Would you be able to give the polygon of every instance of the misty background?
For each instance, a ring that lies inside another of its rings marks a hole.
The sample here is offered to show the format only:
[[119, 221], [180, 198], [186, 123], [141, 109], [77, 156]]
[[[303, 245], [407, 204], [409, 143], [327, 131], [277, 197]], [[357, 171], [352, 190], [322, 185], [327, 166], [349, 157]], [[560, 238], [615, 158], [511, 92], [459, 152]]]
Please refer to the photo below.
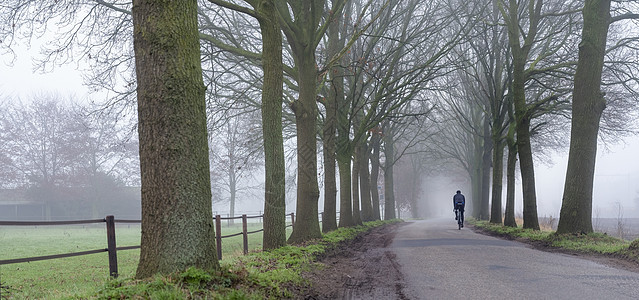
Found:
[[[71, 63], [54, 67], [46, 72], [34, 71], [33, 61], [38, 55], [40, 44], [35, 39], [29, 47], [21, 45], [15, 49], [16, 56], [0, 56], [0, 102], [11, 102], [27, 105], [36, 95], [54, 95], [67, 101], [89, 106], [93, 103], [104, 103], [111, 95], [105, 91], [90, 91], [83, 83], [82, 69], [88, 68], [80, 63]], [[633, 218], [639, 218], [639, 160], [636, 155], [639, 151], [639, 137], [629, 136], [621, 140], [599, 145], [595, 176], [593, 203], [593, 218], [627, 219], [629, 225]], [[417, 179], [418, 209], [420, 217], [452, 217], [452, 195], [460, 188], [470, 202], [470, 184], [468, 180], [451, 172], [432, 172]], [[555, 151], [545, 159], [535, 158], [535, 166], [538, 213], [540, 217], [558, 218], [560, 208], [567, 162], [568, 141], [565, 141], [565, 149]], [[135, 179], [121, 186], [119, 190], [106, 188], [99, 197], [109, 200], [99, 209], [87, 208], [93, 215], [82, 212], [75, 214], [68, 213], [79, 208], [74, 203], [50, 214], [53, 219], [103, 217], [106, 213], [127, 218], [139, 218], [139, 189]], [[263, 172], [260, 167], [252, 166], [238, 183], [241, 187], [236, 196], [235, 214], [247, 213], [256, 214], [263, 210]], [[224, 215], [230, 212], [230, 192], [218, 183], [218, 190], [214, 191], [213, 208], [215, 213]], [[11, 210], [16, 200], [11, 200], [11, 193], [4, 191], [0, 196], [0, 219], [7, 220], [14, 219], [15, 215]], [[294, 160], [286, 159], [290, 180], [287, 184], [287, 211], [295, 211], [294, 190]], [[57, 196], [41, 195], [37, 197], [51, 197], [57, 201], [65, 201], [65, 197], [86, 197], [80, 192]], [[516, 194], [516, 212], [521, 215], [521, 187], [518, 183]], [[257, 157], [241, 163], [234, 168], [239, 171], [246, 164], [259, 164]], [[31, 220], [41, 213], [34, 208], [29, 212], [24, 212], [25, 218]], [[400, 188], [402, 184], [412, 184], [398, 173], [395, 184]], [[409, 163], [402, 160], [394, 172], [400, 173]], [[400, 217], [409, 217], [408, 213], [400, 209]], [[320, 212], [324, 196], [320, 195]], [[212, 169], [220, 166], [212, 164]], [[403, 197], [399, 191], [397, 198]], [[219, 149], [212, 149], [213, 154]]]

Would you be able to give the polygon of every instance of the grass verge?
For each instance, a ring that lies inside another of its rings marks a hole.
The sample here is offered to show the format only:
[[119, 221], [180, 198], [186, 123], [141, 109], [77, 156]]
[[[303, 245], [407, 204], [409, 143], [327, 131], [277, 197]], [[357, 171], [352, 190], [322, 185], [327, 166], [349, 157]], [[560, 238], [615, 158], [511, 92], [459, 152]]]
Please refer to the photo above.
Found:
[[292, 290], [303, 290], [309, 285], [301, 276], [303, 271], [311, 269], [319, 257], [342, 242], [354, 239], [357, 235], [373, 228], [398, 221], [399, 220], [367, 222], [360, 226], [339, 229], [326, 234], [320, 239], [298, 246], [289, 245], [272, 251], [254, 252], [231, 261], [222, 263], [220, 270], [210, 271], [191, 268], [183, 272], [175, 273], [144, 280], [112, 280], [102, 289], [89, 297], [99, 299], [255, 299], [280, 299], [293, 297]]
[[[288, 246], [270, 251], [253, 251], [248, 255], [222, 260], [220, 270], [203, 270], [192, 268], [184, 271], [143, 280], [133, 280], [133, 273], [126, 272], [128, 277], [121, 273], [120, 278], [103, 281], [96, 280], [97, 285], [89, 287], [82, 291], [78, 290], [71, 292], [65, 290], [68, 288], [73, 289], [72, 285], [63, 284], [57, 287], [58, 293], [36, 294], [24, 293], [26, 287], [3, 286], [2, 298], [38, 298], [42, 296], [49, 299], [277, 299], [294, 297], [293, 291], [304, 290], [308, 285], [301, 276], [302, 272], [311, 269], [320, 256], [334, 248], [342, 242], [353, 239], [358, 235], [373, 228], [398, 221], [399, 220], [367, 222], [363, 225], [349, 228], [342, 228], [326, 234], [320, 239], [298, 246]], [[57, 278], [70, 284], [74, 279]]]
[[528, 243], [543, 247], [580, 253], [587, 254], [605, 255], [624, 259], [639, 263], [639, 239], [632, 242], [633, 243], [601, 233], [577, 234], [558, 234], [553, 231], [537, 231], [529, 229], [524, 229], [520, 227], [508, 227], [498, 224], [492, 224], [487, 221], [470, 220], [469, 218], [468, 222], [481, 230], [495, 235]]
[[[34, 299], [67, 299], [94, 292], [102, 287], [109, 280], [108, 254], [105, 252], [96, 254], [16, 264], [0, 265], [0, 299]], [[106, 232], [104, 225], [96, 226], [72, 225], [68, 226], [24, 226], [0, 228], [0, 259], [10, 259], [102, 249], [106, 247]], [[139, 258], [139, 249], [117, 251], [119, 275], [123, 278], [129, 278], [134, 276]], [[131, 246], [140, 244], [140, 224], [126, 225], [116, 224], [116, 237], [118, 246]], [[242, 235], [222, 239], [223, 263], [243, 254]], [[262, 248], [262, 232], [249, 235], [249, 251]], [[243, 226], [237, 224], [222, 227], [222, 235], [226, 235], [241, 232]], [[249, 232], [262, 228], [262, 223], [249, 223]], [[290, 234], [290, 226], [286, 234]]]

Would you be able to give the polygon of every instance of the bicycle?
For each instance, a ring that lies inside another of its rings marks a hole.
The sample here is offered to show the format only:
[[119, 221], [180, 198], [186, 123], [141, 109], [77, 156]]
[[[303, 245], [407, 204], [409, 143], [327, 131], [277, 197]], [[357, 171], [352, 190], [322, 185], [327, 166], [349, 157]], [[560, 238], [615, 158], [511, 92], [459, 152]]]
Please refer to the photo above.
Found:
[[458, 225], [458, 230], [462, 230], [461, 229], [463, 226], [463, 222], [464, 216], [462, 211], [458, 209], [455, 209], [456, 218]]

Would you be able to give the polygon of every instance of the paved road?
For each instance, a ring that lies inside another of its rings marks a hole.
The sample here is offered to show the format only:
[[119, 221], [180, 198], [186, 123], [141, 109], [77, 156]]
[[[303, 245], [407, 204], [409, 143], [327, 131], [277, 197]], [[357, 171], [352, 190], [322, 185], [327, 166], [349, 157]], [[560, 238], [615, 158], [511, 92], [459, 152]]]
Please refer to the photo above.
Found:
[[450, 219], [439, 219], [414, 222], [400, 228], [391, 246], [405, 278], [405, 294], [412, 299], [639, 299], [639, 274], [606, 266], [587, 260], [568, 255], [551, 253], [535, 250], [524, 244], [477, 234], [469, 229], [458, 230], [452, 215]]

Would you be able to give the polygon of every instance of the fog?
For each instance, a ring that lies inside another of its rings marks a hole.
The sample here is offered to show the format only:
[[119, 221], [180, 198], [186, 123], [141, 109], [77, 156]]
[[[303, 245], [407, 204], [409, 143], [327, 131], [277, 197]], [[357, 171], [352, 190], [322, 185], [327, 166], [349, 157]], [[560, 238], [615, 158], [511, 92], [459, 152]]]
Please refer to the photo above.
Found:
[[[599, 145], [596, 165], [593, 198], [593, 218], [639, 218], [639, 160], [635, 157], [639, 150], [639, 137], [629, 137], [612, 145]], [[434, 217], [452, 217], [452, 197], [456, 190], [461, 190], [467, 199], [467, 207], [471, 205], [472, 199], [470, 183], [466, 178], [460, 178], [452, 176], [424, 177], [420, 179], [420, 194], [418, 202], [419, 216], [423, 218]], [[565, 153], [555, 153], [550, 162], [536, 162], [535, 170], [538, 216], [558, 218], [561, 207], [567, 164], [567, 148]], [[516, 184], [515, 214], [521, 216], [522, 210], [522, 194], [520, 177], [517, 173]], [[502, 211], [505, 207], [506, 186], [504, 181], [502, 200]]]
[[[639, 150], [639, 137], [631, 137], [607, 147], [599, 146], [596, 165], [593, 198], [593, 218], [639, 218], [639, 160], [635, 157]], [[552, 156], [552, 162], [542, 163], [536, 161], [535, 171], [538, 213], [538, 217], [549, 217], [558, 218], [561, 207], [568, 157], [566, 153], [557, 153]], [[419, 214], [424, 217], [445, 217], [452, 216], [452, 197], [456, 190], [461, 190], [465, 194], [468, 207], [473, 200], [470, 191], [469, 183], [452, 177], [440, 177], [430, 178], [426, 177], [421, 179], [421, 193], [419, 205]], [[516, 188], [515, 213], [521, 215], [522, 211], [522, 195], [520, 177], [516, 181]], [[506, 193], [504, 181], [502, 200], [504, 209]]]
[[[600, 144], [595, 169], [595, 178], [593, 196], [593, 217], [612, 218], [617, 218], [620, 212], [619, 207], [624, 218], [639, 218], [639, 167], [639, 161], [636, 154], [639, 153], [639, 137], [629, 137], [624, 141], [605, 149]], [[558, 217], [561, 206], [567, 161], [567, 155], [557, 155], [554, 159], [554, 166], [536, 166], [536, 179], [539, 216], [550, 215]]]
[[437, 177], [435, 178], [422, 178], [422, 195], [419, 199], [423, 202], [418, 204], [419, 214], [423, 217], [435, 217], [454, 216], [453, 212], [452, 198], [457, 190], [461, 190], [466, 197], [467, 201], [467, 206], [470, 206], [470, 201], [472, 201], [470, 194], [470, 189], [467, 182], [460, 181], [453, 178]]
[[[639, 151], [639, 137], [630, 137], [606, 147], [599, 145], [596, 167], [593, 200], [593, 217], [610, 218], [639, 218], [639, 160], [636, 155]], [[25, 98], [39, 91], [53, 91], [65, 94], [71, 94], [84, 102], [89, 97], [96, 100], [109, 96], [102, 93], [91, 93], [83, 84], [80, 70], [83, 66], [71, 64], [56, 67], [50, 72], [44, 73], [34, 71], [32, 61], [38, 54], [39, 45], [36, 39], [30, 48], [23, 46], [16, 48], [17, 56], [3, 55], [0, 61], [0, 97]], [[552, 163], [536, 162], [535, 170], [538, 213], [540, 217], [549, 216], [558, 217], [561, 205], [567, 162], [567, 149], [565, 152], [552, 155]], [[451, 177], [421, 178], [421, 193], [418, 204], [420, 217], [441, 216], [452, 216], [452, 196], [457, 189], [462, 190], [470, 203], [472, 199], [468, 180]], [[262, 193], [258, 188], [237, 196], [236, 212], [260, 212], [263, 208]], [[228, 201], [223, 200], [228, 196], [222, 195], [222, 199], [214, 204], [213, 210], [222, 214], [228, 211]], [[518, 177], [516, 191], [516, 214], [521, 214], [521, 185]], [[289, 193], [287, 201], [287, 211], [295, 211], [294, 193]], [[259, 185], [262, 177], [257, 177], [245, 184]], [[321, 212], [323, 203], [321, 194], [319, 203]], [[505, 202], [505, 184], [503, 198]]]

